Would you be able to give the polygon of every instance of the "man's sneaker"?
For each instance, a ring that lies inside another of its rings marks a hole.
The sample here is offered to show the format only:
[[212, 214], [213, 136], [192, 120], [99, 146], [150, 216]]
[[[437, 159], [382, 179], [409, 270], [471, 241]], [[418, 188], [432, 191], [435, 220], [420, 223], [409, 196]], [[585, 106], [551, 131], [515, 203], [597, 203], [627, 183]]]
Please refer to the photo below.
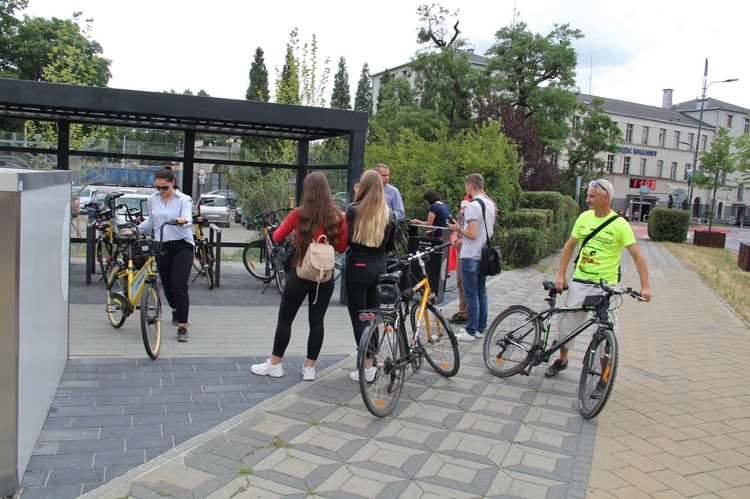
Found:
[[483, 338], [483, 332], [479, 331], [477, 331], [475, 335], [476, 340], [477, 339], [479, 339]]
[[592, 392], [590, 395], [590, 398], [595, 399], [601, 399], [604, 393], [604, 391], [607, 385], [606, 381], [602, 379], [600, 379], [596, 387]]
[[[366, 369], [365, 373], [366, 375], [366, 382], [370, 382], [374, 381], [377, 371], [377, 368], [374, 366]], [[360, 379], [359, 374], [359, 370], [356, 370], [350, 373], [350, 379], [354, 381], [359, 382]]]
[[177, 326], [179, 326], [179, 322], [176, 317], [176, 311], [172, 311], [172, 325]]
[[180, 342], [185, 342], [189, 341], [189, 334], [187, 328], [183, 327], [179, 327], [177, 331], [177, 341]]
[[315, 379], [316, 374], [315, 367], [313, 366], [304, 366], [303, 364], [302, 371], [302, 377], [303, 381], [314, 381]]
[[264, 363], [260, 364], [256, 364], [252, 365], [250, 369], [254, 374], [264, 376], [276, 377], [280, 377], [284, 376], [283, 363], [280, 363], [274, 366], [271, 362], [271, 359], [267, 359]]
[[559, 372], [564, 370], [568, 368], [567, 363], [563, 365], [561, 361], [558, 357], [547, 369], [544, 375], [548, 378], [552, 378], [557, 376]]
[[449, 322], [453, 324], [466, 324], [467, 320], [467, 319], [466, 315], [456, 312], [449, 318]]
[[473, 335], [467, 332], [465, 328], [461, 328], [457, 334], [456, 335], [456, 339], [459, 341], [471, 342], [475, 341], [476, 337]]

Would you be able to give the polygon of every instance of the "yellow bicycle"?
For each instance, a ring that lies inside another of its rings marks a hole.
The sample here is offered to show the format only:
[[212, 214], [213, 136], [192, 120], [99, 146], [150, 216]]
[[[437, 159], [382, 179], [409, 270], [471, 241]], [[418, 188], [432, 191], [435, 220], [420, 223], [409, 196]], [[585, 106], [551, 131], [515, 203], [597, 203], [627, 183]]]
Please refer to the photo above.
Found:
[[[458, 343], [449, 323], [435, 303], [435, 296], [431, 290], [424, 259], [448, 246], [450, 242], [415, 253], [388, 268], [403, 268], [407, 273], [414, 262], [421, 271], [421, 280], [415, 285], [402, 291], [399, 286], [402, 275], [402, 270], [380, 276], [377, 291], [381, 304], [380, 308], [361, 311], [359, 318], [369, 323], [360, 340], [357, 362], [359, 373], [360, 390], [366, 407], [374, 416], [383, 417], [391, 413], [398, 401], [407, 376], [407, 367], [415, 373], [421, 372], [423, 358], [440, 376], [451, 377], [458, 372], [460, 364]], [[411, 331], [407, 331], [406, 317], [410, 317]], [[421, 293], [418, 302], [411, 303], [417, 293]]]
[[[158, 358], [161, 341], [161, 302], [156, 263], [156, 256], [161, 252], [161, 243], [153, 239], [131, 235], [118, 235], [124, 262], [115, 262], [108, 271], [106, 283], [107, 295], [106, 313], [113, 328], [120, 328], [128, 317], [136, 310], [140, 310], [142, 339], [148, 356], [152, 359]], [[164, 225], [177, 225], [174, 220], [161, 225], [159, 231], [163, 234]]]

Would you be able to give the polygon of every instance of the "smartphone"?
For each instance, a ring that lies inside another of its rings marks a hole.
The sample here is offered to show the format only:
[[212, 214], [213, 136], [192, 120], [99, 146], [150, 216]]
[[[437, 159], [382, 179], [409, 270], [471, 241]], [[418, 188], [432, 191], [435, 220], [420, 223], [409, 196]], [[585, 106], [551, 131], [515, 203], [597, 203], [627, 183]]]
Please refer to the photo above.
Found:
[[457, 224], [457, 220], [456, 222], [455, 218], [449, 218], [449, 220], [448, 220], [450, 224]]

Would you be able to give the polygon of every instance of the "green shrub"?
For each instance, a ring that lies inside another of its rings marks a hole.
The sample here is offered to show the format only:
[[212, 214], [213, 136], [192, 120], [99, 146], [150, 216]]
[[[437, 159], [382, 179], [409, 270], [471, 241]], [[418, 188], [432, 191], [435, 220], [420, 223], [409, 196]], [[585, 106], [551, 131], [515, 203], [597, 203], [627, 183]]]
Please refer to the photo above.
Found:
[[552, 224], [553, 214], [552, 210], [542, 209], [521, 209], [508, 214], [508, 228], [532, 228], [544, 231], [548, 230]]
[[549, 226], [548, 241], [548, 252], [554, 252], [562, 248], [565, 243], [568, 239], [578, 213], [578, 209], [573, 198], [561, 194], [557, 192], [541, 191], [535, 191], [533, 192], [524, 192], [521, 202], [522, 208], [526, 208], [548, 210], [552, 210], [552, 220]]
[[687, 238], [690, 219], [690, 212], [681, 210], [659, 208], [655, 208], [649, 211], [648, 224], [648, 234], [652, 241], [666, 241], [680, 243], [684, 242]]
[[514, 267], [525, 267], [537, 263], [542, 258], [548, 254], [548, 242], [546, 232], [531, 228], [516, 228], [508, 230], [500, 241], [500, 245], [503, 253], [503, 260], [505, 264]]

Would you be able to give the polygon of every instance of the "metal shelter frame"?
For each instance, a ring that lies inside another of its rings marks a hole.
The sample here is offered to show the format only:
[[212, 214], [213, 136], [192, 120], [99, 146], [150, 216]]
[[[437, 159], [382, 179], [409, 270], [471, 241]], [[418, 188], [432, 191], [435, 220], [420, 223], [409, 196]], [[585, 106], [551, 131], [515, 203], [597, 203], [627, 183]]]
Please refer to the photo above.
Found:
[[[255, 137], [295, 141], [297, 145], [296, 163], [284, 164], [253, 161], [226, 160], [221, 162], [228, 165], [296, 169], [296, 199], [300, 199], [302, 182], [309, 170], [347, 169], [347, 193], [353, 193], [353, 187], [364, 168], [364, 152], [368, 115], [364, 112], [228, 99], [61, 84], [0, 78], [0, 118], [47, 121], [58, 123], [58, 144], [54, 149], [0, 145], [0, 151], [57, 155], [57, 169], [68, 170], [71, 156], [182, 162], [182, 192], [192, 193], [195, 164], [216, 163], [215, 159], [195, 158], [195, 133], [207, 133], [239, 137]], [[70, 147], [70, 125], [75, 123], [178, 131], [184, 133], [184, 156], [171, 156], [75, 150]], [[309, 164], [310, 142], [334, 137], [349, 137], [348, 163], [340, 164]]]

